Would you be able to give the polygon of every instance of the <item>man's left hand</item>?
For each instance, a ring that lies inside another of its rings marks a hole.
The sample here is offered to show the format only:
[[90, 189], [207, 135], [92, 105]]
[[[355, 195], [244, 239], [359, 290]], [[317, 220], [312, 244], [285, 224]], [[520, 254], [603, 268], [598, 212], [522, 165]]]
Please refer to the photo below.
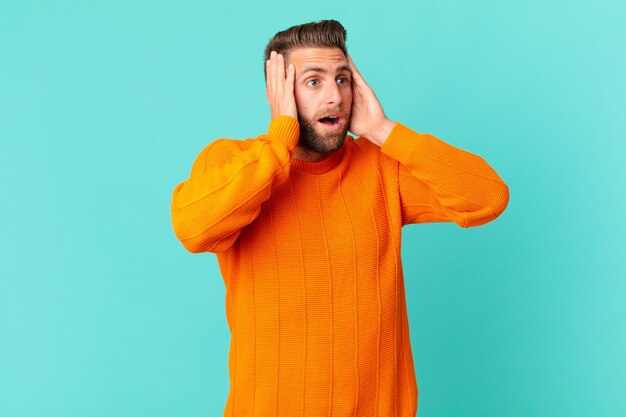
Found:
[[347, 57], [352, 73], [352, 88], [353, 94], [351, 122], [348, 130], [357, 136], [361, 136], [366, 138], [377, 145], [382, 146], [395, 124], [385, 116], [383, 109], [374, 92], [365, 81], [356, 67], [348, 53]]

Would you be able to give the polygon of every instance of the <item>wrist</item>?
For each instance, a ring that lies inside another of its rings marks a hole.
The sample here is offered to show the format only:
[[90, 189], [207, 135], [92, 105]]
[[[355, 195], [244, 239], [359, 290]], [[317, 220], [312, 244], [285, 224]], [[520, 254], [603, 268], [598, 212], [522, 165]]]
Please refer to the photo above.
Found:
[[367, 138], [377, 145], [382, 147], [385, 142], [389, 136], [396, 123], [386, 118], [379, 126], [370, 132]]
[[268, 136], [271, 140], [282, 143], [291, 153], [295, 148], [299, 139], [299, 123], [295, 117], [284, 115], [279, 115], [273, 119], [270, 123], [268, 131]]

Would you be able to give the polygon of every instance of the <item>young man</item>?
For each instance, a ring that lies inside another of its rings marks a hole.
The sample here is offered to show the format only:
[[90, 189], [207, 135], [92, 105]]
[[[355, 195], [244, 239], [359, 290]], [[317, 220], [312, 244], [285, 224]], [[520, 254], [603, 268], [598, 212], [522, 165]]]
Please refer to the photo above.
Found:
[[[417, 411], [417, 388], [412, 359], [401, 262], [401, 226], [410, 223], [452, 221], [463, 227], [478, 226], [496, 218], [508, 204], [508, 188], [494, 170], [479, 157], [448, 145], [431, 135], [421, 134], [389, 119], [347, 53], [344, 28], [337, 21], [323, 21], [293, 27], [275, 35], [266, 48], [266, 90], [272, 119], [267, 133], [250, 140], [219, 139], [206, 147], [196, 159], [189, 179], [175, 187], [171, 209], [175, 233], [189, 252], [216, 252], [226, 288], [226, 314], [232, 337], [229, 357], [230, 389], [224, 416], [415, 416]], [[347, 136], [348, 130], [360, 138]]]

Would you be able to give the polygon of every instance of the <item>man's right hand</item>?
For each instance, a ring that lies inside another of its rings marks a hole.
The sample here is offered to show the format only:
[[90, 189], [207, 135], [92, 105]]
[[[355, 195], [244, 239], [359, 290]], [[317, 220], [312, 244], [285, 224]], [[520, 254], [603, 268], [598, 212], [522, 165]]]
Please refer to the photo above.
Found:
[[297, 109], [294, 92], [295, 68], [293, 64], [290, 64], [286, 71], [283, 55], [272, 51], [270, 55], [270, 59], [266, 61], [266, 96], [270, 107], [272, 119], [282, 115], [289, 116], [297, 119]]

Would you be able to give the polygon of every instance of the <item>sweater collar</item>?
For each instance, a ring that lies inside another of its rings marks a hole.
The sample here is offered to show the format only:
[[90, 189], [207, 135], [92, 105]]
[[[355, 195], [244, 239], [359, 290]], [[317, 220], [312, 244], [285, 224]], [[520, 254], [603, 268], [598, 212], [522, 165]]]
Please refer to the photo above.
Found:
[[353, 140], [351, 136], [347, 136], [345, 141], [341, 148], [333, 153], [327, 158], [319, 162], [308, 162], [294, 158], [291, 162], [291, 168], [294, 169], [312, 174], [316, 174], [318, 175], [327, 173], [339, 165], [343, 159], [347, 144]]

